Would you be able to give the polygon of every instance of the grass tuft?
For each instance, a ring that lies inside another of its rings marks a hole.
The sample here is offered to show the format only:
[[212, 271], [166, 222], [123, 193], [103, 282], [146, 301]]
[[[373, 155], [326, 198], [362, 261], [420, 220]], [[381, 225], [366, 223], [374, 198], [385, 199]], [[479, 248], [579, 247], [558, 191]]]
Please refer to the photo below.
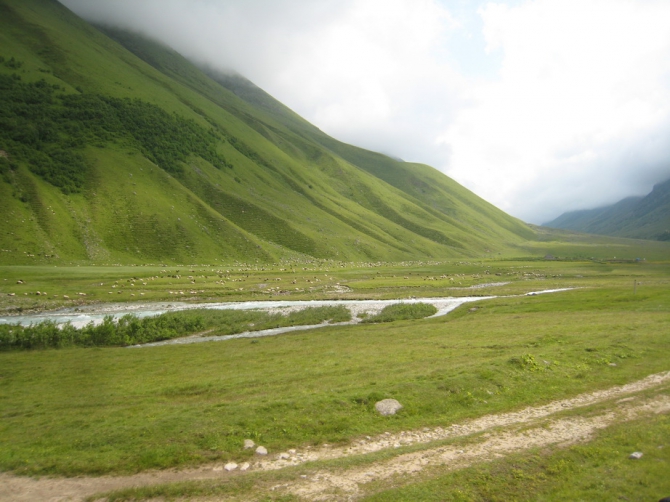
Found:
[[420, 319], [436, 314], [437, 310], [433, 305], [422, 303], [411, 304], [403, 303], [398, 303], [386, 307], [377, 315], [365, 317], [361, 322], [366, 323], [392, 322], [394, 321]]

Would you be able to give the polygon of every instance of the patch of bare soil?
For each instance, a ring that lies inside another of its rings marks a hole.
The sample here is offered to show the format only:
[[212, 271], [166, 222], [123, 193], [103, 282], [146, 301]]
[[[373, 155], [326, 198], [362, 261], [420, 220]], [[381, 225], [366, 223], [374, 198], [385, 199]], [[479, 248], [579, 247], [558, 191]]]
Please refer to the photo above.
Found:
[[[415, 431], [408, 431], [365, 438], [345, 447], [333, 447], [307, 448], [302, 451], [291, 450], [255, 461], [246, 472], [274, 470], [318, 460], [328, 460], [417, 444], [428, 444], [435, 441], [464, 437], [489, 431], [483, 441], [464, 447], [443, 446], [399, 455], [387, 460], [339, 472], [321, 471], [275, 489], [289, 492], [309, 500], [336, 500], [356, 498], [364, 484], [401, 475], [411, 475], [429, 467], [463, 468], [476, 462], [489, 460], [523, 449], [553, 444], [571, 443], [587, 440], [595, 431], [621, 421], [631, 420], [645, 415], [670, 412], [670, 397], [661, 395], [652, 400], [639, 403], [636, 399], [625, 397], [670, 382], [670, 371], [649, 376], [636, 382], [512, 412], [488, 415], [459, 424]], [[127, 488], [187, 481], [224, 478], [241, 472], [227, 472], [220, 463], [194, 469], [154, 471], [128, 476], [116, 476], [65, 478], [28, 478], [0, 472], [0, 502], [60, 501], [80, 501], [94, 494]], [[607, 413], [587, 418], [570, 418], [550, 419], [551, 415], [562, 411], [618, 399]], [[522, 425], [526, 430], [498, 430], [502, 428], [517, 429]]]

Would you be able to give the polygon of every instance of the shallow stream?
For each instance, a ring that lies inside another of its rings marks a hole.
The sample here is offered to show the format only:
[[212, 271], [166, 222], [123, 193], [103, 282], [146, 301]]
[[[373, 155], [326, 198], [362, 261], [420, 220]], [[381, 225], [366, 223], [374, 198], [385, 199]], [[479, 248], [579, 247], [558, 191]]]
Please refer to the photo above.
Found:
[[[141, 347], [175, 344], [185, 344], [241, 338], [250, 338], [276, 335], [288, 332], [305, 330], [328, 326], [354, 324], [360, 322], [361, 314], [374, 315], [389, 305], [401, 303], [415, 304], [420, 303], [432, 304], [438, 310], [432, 317], [444, 316], [462, 304], [496, 298], [498, 296], [478, 296], [472, 297], [421, 298], [385, 300], [335, 300], [261, 301], [211, 303], [198, 304], [181, 302], [127, 303], [102, 304], [68, 308], [37, 314], [0, 317], [0, 324], [18, 324], [27, 325], [50, 321], [60, 324], [70, 323], [76, 327], [83, 327], [89, 323], [100, 324], [107, 315], [117, 319], [127, 314], [132, 314], [140, 318], [154, 316], [169, 312], [194, 309], [245, 310], [259, 310], [286, 313], [312, 307], [344, 305], [352, 312], [352, 321], [333, 324], [324, 323], [316, 325], [286, 327], [221, 336], [194, 336], [146, 344]], [[571, 288], [565, 288], [527, 293], [527, 296], [564, 291]]]

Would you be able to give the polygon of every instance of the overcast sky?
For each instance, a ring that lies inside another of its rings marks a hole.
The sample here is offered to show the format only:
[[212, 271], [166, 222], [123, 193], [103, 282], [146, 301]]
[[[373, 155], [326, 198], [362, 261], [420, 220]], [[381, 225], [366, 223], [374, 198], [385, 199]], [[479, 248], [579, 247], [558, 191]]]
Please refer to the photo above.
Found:
[[431, 164], [501, 209], [530, 223], [544, 223], [566, 211], [610, 204], [626, 196], [647, 194], [655, 183], [670, 178], [670, 0], [514, 0], [491, 2], [480, 0], [60, 0], [84, 18], [130, 28], [164, 41], [190, 59], [241, 73], [321, 129], [340, 140], [409, 160]]

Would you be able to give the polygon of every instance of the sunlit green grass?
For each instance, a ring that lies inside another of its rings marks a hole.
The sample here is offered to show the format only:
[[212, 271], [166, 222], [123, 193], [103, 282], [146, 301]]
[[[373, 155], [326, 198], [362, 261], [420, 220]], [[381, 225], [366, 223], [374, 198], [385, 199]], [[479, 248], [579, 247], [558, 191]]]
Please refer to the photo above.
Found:
[[[242, 450], [242, 440], [250, 438], [274, 451], [311, 444], [346, 442], [361, 435], [448, 424], [465, 418], [537, 403], [634, 380], [667, 369], [667, 352], [670, 347], [670, 298], [667, 269], [658, 265], [634, 294], [626, 274], [592, 276], [593, 286], [549, 295], [506, 297], [480, 302], [474, 312], [466, 305], [441, 318], [330, 328], [257, 340], [244, 340], [142, 349], [68, 349], [56, 351], [0, 354], [1, 451], [0, 468], [21, 473], [96, 474], [195, 464], [212, 460], [243, 460], [251, 454]], [[405, 406], [397, 416], [381, 418], [374, 411], [374, 402], [391, 396]]]
[[431, 316], [438, 311], [433, 305], [423, 303], [409, 304], [400, 303], [387, 306], [383, 310], [376, 315], [364, 318], [362, 323], [369, 323], [390, 322], [403, 320], [420, 319]]
[[[576, 288], [615, 285], [623, 290], [633, 291], [635, 283], [642, 293], [647, 286], [667, 281], [666, 264], [653, 262], [621, 263], [574, 261], [515, 260], [511, 261], [480, 260], [398, 263], [348, 263], [312, 260], [314, 261], [234, 265], [214, 262], [206, 265], [151, 266], [59, 267], [0, 266], [0, 314], [39, 309], [71, 307], [100, 302], [161, 301], [222, 301], [348, 298], [398, 299], [411, 297], [480, 296], [522, 294], [532, 291], [570, 287]], [[485, 284], [508, 283], [503, 285], [485, 286]]]

